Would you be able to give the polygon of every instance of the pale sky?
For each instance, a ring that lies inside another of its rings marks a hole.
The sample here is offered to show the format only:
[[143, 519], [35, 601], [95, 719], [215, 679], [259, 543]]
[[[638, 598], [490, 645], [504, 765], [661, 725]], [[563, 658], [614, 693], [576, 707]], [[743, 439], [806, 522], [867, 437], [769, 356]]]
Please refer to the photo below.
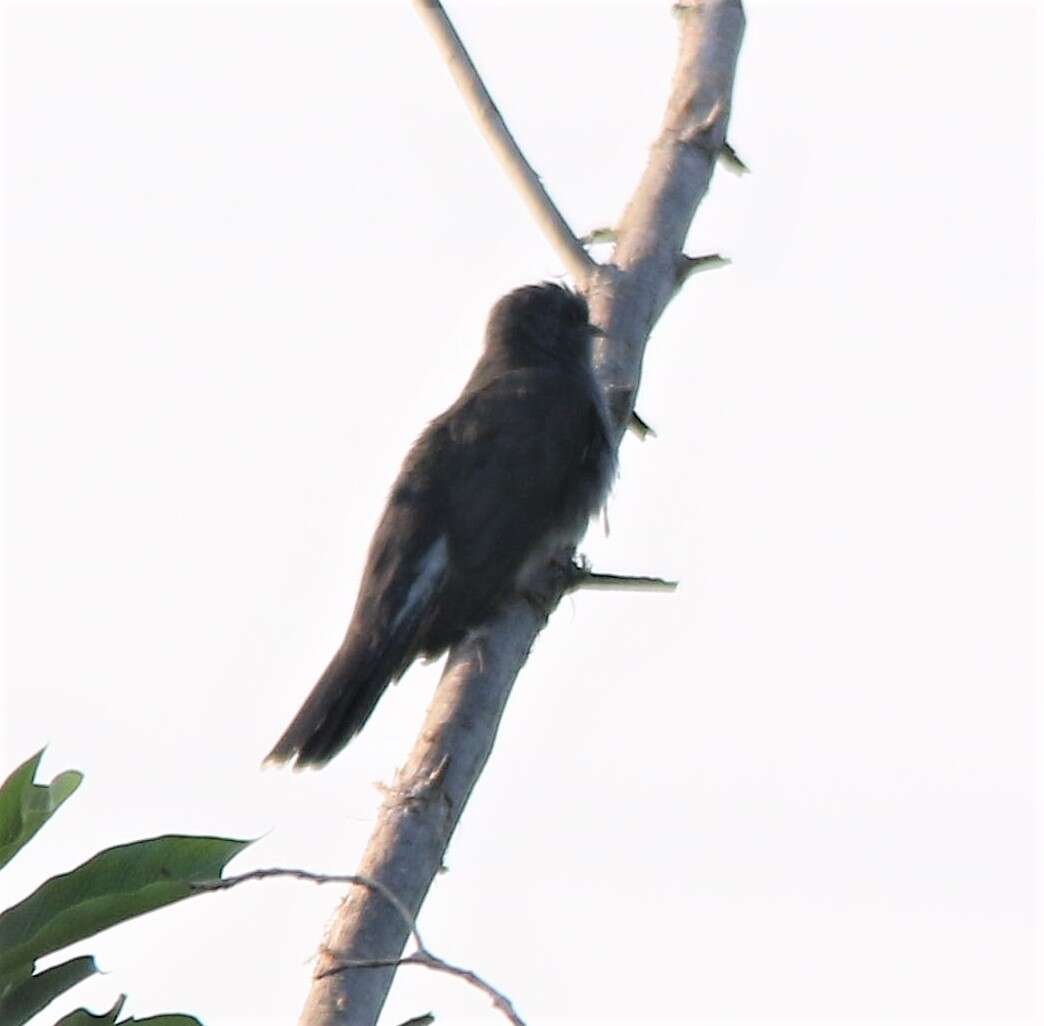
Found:
[[[675, 595], [582, 593], [563, 602], [518, 680], [496, 746], [419, 921], [433, 950], [486, 976], [534, 1024], [1033, 1021], [1035, 739], [1032, 614], [1034, 261], [1034, 12], [1031, 5], [749, 3], [730, 137], [753, 174], [717, 174], [690, 236], [690, 253], [723, 252], [734, 265], [693, 279], [665, 314], [650, 343], [638, 407], [659, 438], [625, 442], [605, 534], [594, 524], [583, 547], [597, 569], [679, 578]], [[346, 627], [370, 533], [407, 445], [454, 398], [478, 352], [486, 311], [503, 291], [562, 271], [482, 141], [409, 5], [9, 5], [5, 12], [5, 639], [2, 774], [46, 743], [43, 777], [73, 766], [87, 774], [81, 790], [0, 878], [0, 908], [106, 846], [170, 831], [261, 838], [230, 866], [354, 870], [385, 782], [411, 746], [439, 672], [418, 665], [385, 697], [363, 735], [321, 774], [260, 773], [258, 764], [322, 670]], [[578, 233], [613, 222], [629, 196], [662, 116], [676, 40], [668, 3], [450, 4], [449, 9], [519, 142]], [[185, 903], [114, 929], [52, 960], [93, 952], [104, 971], [38, 1019], [45, 1024], [81, 1003], [99, 1012], [125, 991], [131, 1015], [188, 1011], [212, 1026], [293, 1023], [309, 986], [310, 958], [340, 890], [278, 881]], [[463, 984], [412, 967], [401, 971], [381, 1021], [390, 1026], [430, 1009], [441, 1023], [498, 1024], [502, 1018]]]

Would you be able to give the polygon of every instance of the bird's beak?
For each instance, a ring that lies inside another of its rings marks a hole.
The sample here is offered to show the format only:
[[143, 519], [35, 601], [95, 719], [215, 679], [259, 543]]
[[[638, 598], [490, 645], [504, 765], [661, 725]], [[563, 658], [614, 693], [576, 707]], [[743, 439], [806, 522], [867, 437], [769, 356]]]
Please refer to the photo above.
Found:
[[606, 337], [607, 334], [605, 330], [598, 326], [592, 324], [587, 327], [589, 332], [592, 337]]

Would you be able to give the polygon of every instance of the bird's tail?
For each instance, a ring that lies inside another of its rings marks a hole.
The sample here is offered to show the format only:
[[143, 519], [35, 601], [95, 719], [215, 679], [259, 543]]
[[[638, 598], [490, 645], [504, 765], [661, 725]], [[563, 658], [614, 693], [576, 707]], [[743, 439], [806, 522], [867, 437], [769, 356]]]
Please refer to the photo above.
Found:
[[380, 697], [399, 668], [386, 666], [381, 654], [376, 659], [362, 651], [349, 634], [297, 714], [265, 759], [265, 764], [283, 764], [293, 760], [295, 769], [323, 766], [347, 745], [366, 723]]
[[416, 655], [435, 611], [435, 600], [446, 576], [448, 542], [441, 536], [405, 561], [389, 542], [397, 536], [389, 517], [399, 512], [395, 506], [390, 506], [376, 537], [350, 626], [344, 641], [288, 728], [264, 761], [279, 764], [294, 760], [296, 768], [323, 766], [361, 730], [391, 680], [400, 678]]

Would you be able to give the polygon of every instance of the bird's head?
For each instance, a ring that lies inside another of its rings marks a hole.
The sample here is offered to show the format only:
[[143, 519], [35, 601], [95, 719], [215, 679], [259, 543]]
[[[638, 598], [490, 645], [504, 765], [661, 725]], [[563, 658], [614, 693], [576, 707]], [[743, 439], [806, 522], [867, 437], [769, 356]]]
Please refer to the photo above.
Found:
[[591, 357], [591, 340], [604, 333], [590, 322], [587, 302], [582, 295], [555, 283], [546, 282], [519, 288], [502, 297], [492, 308], [486, 331], [486, 352], [506, 352], [522, 362], [531, 362], [533, 356], [546, 356], [557, 361], [576, 362], [589, 365]]

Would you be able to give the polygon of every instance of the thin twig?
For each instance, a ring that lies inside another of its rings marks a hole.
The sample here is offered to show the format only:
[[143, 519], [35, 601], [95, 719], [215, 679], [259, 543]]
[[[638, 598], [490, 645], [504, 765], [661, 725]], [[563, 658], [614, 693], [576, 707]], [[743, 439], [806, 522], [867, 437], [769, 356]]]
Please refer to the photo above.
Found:
[[518, 1015], [510, 999], [472, 971], [445, 961], [426, 949], [420, 948], [414, 952], [399, 958], [387, 959], [352, 959], [334, 963], [318, 974], [317, 979], [352, 969], [365, 968], [396, 968], [407, 965], [420, 965], [435, 971], [443, 972], [463, 980], [486, 995], [494, 1006], [515, 1026], [526, 1026], [525, 1021]]
[[413, 917], [403, 902], [389, 889], [376, 879], [361, 874], [322, 874], [294, 868], [280, 868], [276, 867], [251, 871], [245, 873], [191, 885], [193, 890], [204, 892], [226, 890], [245, 882], [274, 878], [291, 878], [321, 884], [333, 883], [352, 884], [365, 887], [380, 895], [394, 907], [406, 924], [418, 950], [426, 950]]
[[579, 288], [584, 290], [590, 275], [597, 265], [587, 253], [548, 194], [540, 179], [519, 148], [479, 75], [459, 36], [438, 0], [413, 0], [413, 5], [431, 33], [472, 114], [491, 147]]
[[[358, 874], [322, 874], [300, 869], [275, 867], [255, 870], [233, 876], [192, 884], [193, 891], [208, 892], [227, 890], [245, 882], [276, 878], [291, 878], [320, 884], [337, 883], [363, 886], [379, 894], [393, 906], [405, 922], [416, 947], [415, 951], [405, 956], [389, 958], [351, 959], [336, 961], [317, 972], [314, 977], [319, 979], [351, 969], [362, 968], [391, 968], [407, 965], [419, 965], [460, 978], [486, 995], [495, 1007], [503, 1013], [514, 1026], [527, 1026], [518, 1014], [509, 998], [471, 970], [450, 963], [430, 951], [423, 942], [415, 921], [402, 901], [388, 888], [377, 880]], [[336, 957], [334, 953], [327, 950], [327, 954]]]

